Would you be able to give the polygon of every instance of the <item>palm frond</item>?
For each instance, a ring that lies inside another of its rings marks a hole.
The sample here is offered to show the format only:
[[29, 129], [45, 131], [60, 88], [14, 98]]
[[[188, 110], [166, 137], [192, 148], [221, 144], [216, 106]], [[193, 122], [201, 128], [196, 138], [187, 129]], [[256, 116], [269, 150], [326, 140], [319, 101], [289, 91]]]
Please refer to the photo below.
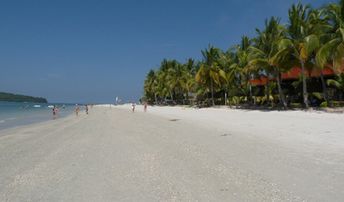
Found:
[[340, 88], [341, 86], [341, 84], [337, 81], [333, 79], [328, 79], [327, 81], [327, 85], [337, 87], [335, 88]]
[[320, 44], [319, 37], [314, 34], [307, 36], [304, 41], [305, 41], [305, 47], [304, 45], [307, 55], [307, 56], [311, 54], [314, 51], [319, 48]]

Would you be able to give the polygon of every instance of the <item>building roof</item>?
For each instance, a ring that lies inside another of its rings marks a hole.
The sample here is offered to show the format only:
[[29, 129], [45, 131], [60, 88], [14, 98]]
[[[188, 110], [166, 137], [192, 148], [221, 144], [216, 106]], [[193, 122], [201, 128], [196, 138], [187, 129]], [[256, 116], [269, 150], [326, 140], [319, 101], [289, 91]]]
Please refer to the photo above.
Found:
[[[308, 71], [310, 70], [305, 70], [305, 75], [308, 77], [320, 77], [321, 72], [322, 72], [324, 76], [329, 76], [344, 72], [344, 66], [335, 72], [330, 66], [328, 67], [327, 67], [322, 70], [316, 70]], [[282, 73], [281, 76], [282, 80], [293, 80], [298, 79], [301, 75], [301, 68], [299, 67], [293, 67], [292, 69], [285, 73]], [[266, 85], [267, 81], [267, 77], [266, 76], [262, 76], [259, 78], [250, 80], [251, 85], [258, 86]], [[270, 80], [274, 81], [276, 79], [270, 79]]]

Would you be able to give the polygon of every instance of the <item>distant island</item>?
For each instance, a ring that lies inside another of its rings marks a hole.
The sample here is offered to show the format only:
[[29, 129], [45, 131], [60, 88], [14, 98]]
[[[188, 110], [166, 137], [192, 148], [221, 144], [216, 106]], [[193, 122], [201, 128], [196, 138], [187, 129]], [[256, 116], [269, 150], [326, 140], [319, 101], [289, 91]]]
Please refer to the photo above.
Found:
[[47, 99], [39, 97], [35, 97], [23, 95], [15, 94], [10, 93], [0, 92], [0, 101], [17, 102], [25, 102], [42, 103], [47, 103]]

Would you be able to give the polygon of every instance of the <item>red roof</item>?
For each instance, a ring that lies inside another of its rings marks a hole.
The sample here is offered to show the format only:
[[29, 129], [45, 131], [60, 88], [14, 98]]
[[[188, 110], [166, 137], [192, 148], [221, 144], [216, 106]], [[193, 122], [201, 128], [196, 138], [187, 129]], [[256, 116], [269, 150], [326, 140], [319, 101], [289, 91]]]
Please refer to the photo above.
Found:
[[[320, 75], [321, 71], [322, 71], [323, 75], [326, 76], [333, 75], [340, 72], [344, 72], [344, 66], [336, 72], [333, 69], [329, 67], [324, 68], [323, 70], [318, 70], [314, 70], [310, 72], [307, 70], [305, 70], [305, 75], [308, 77], [320, 77]], [[285, 73], [282, 73], [281, 76], [282, 80], [294, 79], [298, 79], [300, 77], [301, 73], [301, 68], [299, 67], [293, 67], [291, 70]], [[255, 79], [250, 80], [251, 85], [258, 86], [265, 85], [267, 82], [267, 78], [262, 76], [261, 78]], [[276, 80], [274, 79], [273, 79], [271, 80]]]
[[265, 85], [267, 82], [267, 78], [265, 77], [261, 77], [257, 79], [251, 79], [249, 82], [252, 84], [250, 85], [256, 86]]
[[[298, 79], [300, 77], [301, 73], [301, 68], [299, 67], [293, 67], [290, 71], [281, 74], [282, 80], [291, 79]], [[320, 73], [322, 72], [324, 76], [330, 75], [334, 75], [336, 73], [330, 68], [325, 68], [322, 70], [318, 70], [314, 70], [310, 72], [307, 70], [305, 70], [305, 75], [308, 77], [320, 77]]]

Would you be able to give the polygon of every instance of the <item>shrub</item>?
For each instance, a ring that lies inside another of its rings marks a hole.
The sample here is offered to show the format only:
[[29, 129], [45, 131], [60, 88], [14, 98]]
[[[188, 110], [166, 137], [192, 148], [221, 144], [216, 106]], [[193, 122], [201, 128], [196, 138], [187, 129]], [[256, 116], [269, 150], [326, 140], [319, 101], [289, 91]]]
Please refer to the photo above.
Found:
[[327, 108], [328, 107], [328, 103], [325, 101], [321, 103], [320, 106], [322, 108]]

